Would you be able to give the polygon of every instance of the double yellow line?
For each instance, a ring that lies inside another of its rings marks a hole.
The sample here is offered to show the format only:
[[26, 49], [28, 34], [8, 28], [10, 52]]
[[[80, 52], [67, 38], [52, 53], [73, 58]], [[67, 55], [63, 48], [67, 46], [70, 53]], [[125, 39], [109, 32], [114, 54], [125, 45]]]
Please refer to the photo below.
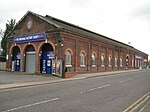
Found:
[[139, 108], [143, 103], [144, 105], [144, 101], [145, 103], [150, 97], [150, 92], [147, 93], [134, 103], [122, 112], [133, 112]]

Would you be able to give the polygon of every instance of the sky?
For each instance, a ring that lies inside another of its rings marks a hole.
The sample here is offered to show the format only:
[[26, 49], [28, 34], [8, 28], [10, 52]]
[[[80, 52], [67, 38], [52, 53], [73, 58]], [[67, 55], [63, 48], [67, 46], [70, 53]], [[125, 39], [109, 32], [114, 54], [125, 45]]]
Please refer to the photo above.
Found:
[[149, 50], [150, 40], [150, 0], [0, 0], [0, 27], [4, 32], [6, 22], [10, 20], [11, 19], [16, 19], [16, 21], [18, 21], [25, 15], [27, 11], [31, 11], [38, 14], [45, 16], [45, 15], [49, 15], [57, 18], [71, 23], [87, 29], [106, 36], [113, 39], [117, 40], [126, 44], [131, 43], [130, 45], [150, 55], [150, 48]]

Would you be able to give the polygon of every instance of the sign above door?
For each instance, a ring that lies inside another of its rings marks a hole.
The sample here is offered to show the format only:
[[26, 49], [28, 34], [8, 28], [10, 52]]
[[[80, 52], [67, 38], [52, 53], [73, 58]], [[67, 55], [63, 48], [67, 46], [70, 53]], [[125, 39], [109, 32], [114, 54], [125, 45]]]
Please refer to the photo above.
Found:
[[24, 36], [18, 36], [14, 37], [14, 43], [21, 43], [28, 42], [37, 41], [41, 41], [46, 39], [46, 36], [44, 32], [42, 33], [32, 34]]

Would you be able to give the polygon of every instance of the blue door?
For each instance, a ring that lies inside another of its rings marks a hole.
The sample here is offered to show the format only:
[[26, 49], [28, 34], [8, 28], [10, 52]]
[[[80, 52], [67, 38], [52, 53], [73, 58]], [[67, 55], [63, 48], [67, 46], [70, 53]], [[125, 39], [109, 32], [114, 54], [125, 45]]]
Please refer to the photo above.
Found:
[[20, 71], [20, 53], [14, 53], [14, 59], [15, 65], [14, 63], [15, 68], [14, 66], [15, 70], [16, 71]]

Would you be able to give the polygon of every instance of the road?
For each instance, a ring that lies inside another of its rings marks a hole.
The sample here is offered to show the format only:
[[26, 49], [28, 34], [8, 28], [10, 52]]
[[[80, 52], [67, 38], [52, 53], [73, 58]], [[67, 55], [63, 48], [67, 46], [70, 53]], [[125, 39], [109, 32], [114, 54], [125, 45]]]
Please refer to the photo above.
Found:
[[0, 90], [0, 112], [121, 112], [128, 108], [130, 106], [144, 95], [150, 91], [150, 70], [142, 70], [142, 71], [126, 73], [113, 75], [96, 77], [79, 80], [68, 81], [64, 82], [50, 84], [42, 85], [20, 88], [4, 90]]

